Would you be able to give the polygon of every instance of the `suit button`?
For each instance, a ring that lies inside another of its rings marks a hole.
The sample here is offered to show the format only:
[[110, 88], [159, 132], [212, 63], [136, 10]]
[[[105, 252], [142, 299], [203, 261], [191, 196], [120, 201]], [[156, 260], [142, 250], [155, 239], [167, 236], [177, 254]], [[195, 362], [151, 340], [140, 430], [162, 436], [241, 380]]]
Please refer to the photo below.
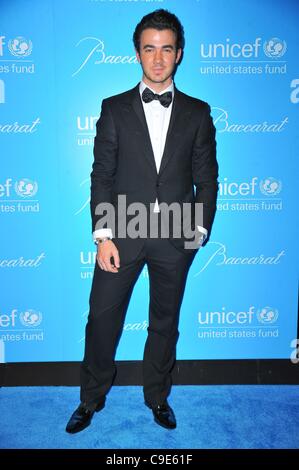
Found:
[[159, 187], [163, 184], [161, 182], [157, 182], [156, 185], [156, 187]]

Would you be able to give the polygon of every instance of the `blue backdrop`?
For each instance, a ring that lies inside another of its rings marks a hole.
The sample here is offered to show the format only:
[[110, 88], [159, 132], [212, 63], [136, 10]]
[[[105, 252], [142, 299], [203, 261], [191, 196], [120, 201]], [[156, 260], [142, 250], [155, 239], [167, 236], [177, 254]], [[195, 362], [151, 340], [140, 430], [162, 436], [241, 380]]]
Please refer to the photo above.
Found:
[[[143, 15], [157, 8], [167, 8], [179, 16], [185, 28], [186, 46], [184, 57], [175, 78], [176, 86], [186, 93], [209, 102], [217, 131], [218, 157], [220, 168], [218, 209], [211, 239], [208, 245], [199, 251], [190, 272], [181, 314], [178, 359], [290, 358], [292, 350], [291, 342], [297, 337], [297, 297], [298, 233], [295, 228], [297, 219], [299, 73], [298, 68], [299, 31], [298, 26], [299, 2], [290, 0], [151, 0], [0, 0], [0, 129], [1, 151], [0, 200], [1, 224], [0, 266], [0, 338], [4, 341], [5, 361], [76, 361], [82, 359], [90, 288], [95, 257], [95, 247], [92, 242], [89, 203], [90, 176], [95, 123], [99, 115], [102, 99], [133, 87], [141, 78], [141, 69], [135, 59], [132, 36], [135, 26]], [[145, 268], [134, 290], [116, 359], [137, 360], [142, 358], [148, 318], [148, 276]]]

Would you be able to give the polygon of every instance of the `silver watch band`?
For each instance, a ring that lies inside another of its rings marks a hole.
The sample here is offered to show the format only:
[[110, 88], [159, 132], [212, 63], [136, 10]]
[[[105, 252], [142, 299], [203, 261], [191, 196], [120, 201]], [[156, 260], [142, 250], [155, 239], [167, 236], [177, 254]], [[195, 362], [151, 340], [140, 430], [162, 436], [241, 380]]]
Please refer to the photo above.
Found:
[[109, 237], [101, 237], [103, 238], [96, 239], [95, 242], [97, 245], [100, 244], [101, 244], [109, 240], [111, 240], [111, 238]]

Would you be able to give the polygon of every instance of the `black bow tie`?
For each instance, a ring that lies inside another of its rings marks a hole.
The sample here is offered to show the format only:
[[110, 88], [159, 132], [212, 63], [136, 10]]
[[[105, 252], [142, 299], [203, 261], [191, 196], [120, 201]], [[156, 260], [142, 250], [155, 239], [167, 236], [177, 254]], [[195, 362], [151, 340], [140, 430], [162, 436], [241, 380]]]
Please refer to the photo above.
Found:
[[142, 98], [145, 103], [148, 103], [154, 100], [159, 100], [162, 106], [167, 107], [171, 104], [172, 100], [172, 91], [166, 92], [160, 95], [153, 92], [148, 88], [145, 88], [142, 94]]

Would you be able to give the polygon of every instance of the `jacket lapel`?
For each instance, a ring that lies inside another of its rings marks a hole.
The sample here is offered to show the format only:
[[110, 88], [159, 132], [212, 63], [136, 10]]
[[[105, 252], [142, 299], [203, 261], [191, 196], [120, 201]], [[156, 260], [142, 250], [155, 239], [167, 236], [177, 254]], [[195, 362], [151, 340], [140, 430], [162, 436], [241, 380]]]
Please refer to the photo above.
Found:
[[[159, 171], [159, 175], [163, 171], [178, 147], [181, 141], [181, 137], [189, 115], [190, 115], [190, 111], [186, 110], [183, 95], [175, 88], [174, 98], [168, 131], [163, 154]], [[140, 139], [140, 147], [144, 149], [145, 156], [157, 176], [155, 160], [145, 116], [139, 92], [139, 83], [132, 91], [130, 103], [138, 119], [140, 132], [136, 129], [136, 135], [139, 135]]]
[[160, 167], [159, 174], [163, 172], [166, 166], [169, 162], [171, 158], [176, 151], [179, 146], [182, 139], [182, 133], [187, 123], [187, 120], [190, 114], [190, 110], [186, 110], [186, 106], [184, 102], [183, 95], [175, 88], [173, 105], [172, 106], [172, 111], [168, 130], [163, 154]]
[[139, 84], [133, 89], [133, 93], [132, 106], [135, 112], [142, 127], [143, 131], [142, 136], [142, 140], [141, 144], [145, 151], [145, 155], [149, 163], [157, 175], [157, 172], [154, 155], [152, 147], [149, 133], [146, 121], [146, 119], [139, 92]]

